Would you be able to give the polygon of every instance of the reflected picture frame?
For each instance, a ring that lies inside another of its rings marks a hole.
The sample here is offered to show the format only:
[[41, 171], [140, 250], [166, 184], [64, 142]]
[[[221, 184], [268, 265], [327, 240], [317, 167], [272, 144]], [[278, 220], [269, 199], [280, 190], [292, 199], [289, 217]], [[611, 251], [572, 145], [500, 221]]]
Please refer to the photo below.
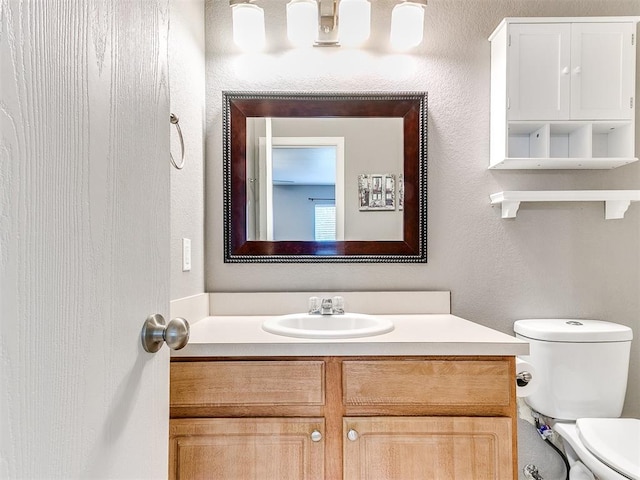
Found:
[[396, 210], [396, 174], [362, 174], [358, 176], [358, 187], [359, 211], [385, 211]]

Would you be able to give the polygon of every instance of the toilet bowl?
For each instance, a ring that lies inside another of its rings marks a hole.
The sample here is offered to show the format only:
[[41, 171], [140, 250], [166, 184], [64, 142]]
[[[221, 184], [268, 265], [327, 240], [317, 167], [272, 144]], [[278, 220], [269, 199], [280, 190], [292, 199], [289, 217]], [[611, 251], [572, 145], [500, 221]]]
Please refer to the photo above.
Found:
[[569, 460], [572, 466], [577, 459], [599, 480], [640, 480], [640, 419], [594, 419], [579, 419], [575, 422], [556, 422], [552, 429], [562, 437]]
[[640, 419], [620, 419], [626, 391], [632, 334], [631, 329], [623, 325], [595, 320], [551, 319], [518, 320], [514, 324], [515, 336], [529, 342], [530, 354], [521, 358], [533, 366], [538, 374], [538, 389], [523, 399], [534, 410], [551, 419], [553, 430], [561, 436], [570, 461], [572, 480], [640, 480]]

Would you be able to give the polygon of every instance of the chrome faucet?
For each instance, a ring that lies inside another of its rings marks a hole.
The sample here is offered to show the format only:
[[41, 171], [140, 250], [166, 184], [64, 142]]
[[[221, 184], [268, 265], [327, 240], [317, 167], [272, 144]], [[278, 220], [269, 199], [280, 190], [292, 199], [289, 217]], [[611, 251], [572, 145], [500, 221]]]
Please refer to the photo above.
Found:
[[344, 314], [344, 297], [336, 296], [332, 298], [326, 298], [310, 297], [309, 302], [309, 307], [308, 314], [327, 315]]
[[330, 315], [334, 313], [332, 299], [328, 298], [323, 298], [321, 302], [321, 307], [320, 311], [321, 315]]

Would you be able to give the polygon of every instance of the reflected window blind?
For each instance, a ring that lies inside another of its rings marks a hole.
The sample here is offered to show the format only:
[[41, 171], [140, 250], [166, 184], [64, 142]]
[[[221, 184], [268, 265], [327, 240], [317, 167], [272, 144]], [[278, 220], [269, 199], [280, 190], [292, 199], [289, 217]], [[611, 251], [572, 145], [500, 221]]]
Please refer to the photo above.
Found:
[[336, 209], [334, 204], [315, 204], [315, 241], [336, 241]]

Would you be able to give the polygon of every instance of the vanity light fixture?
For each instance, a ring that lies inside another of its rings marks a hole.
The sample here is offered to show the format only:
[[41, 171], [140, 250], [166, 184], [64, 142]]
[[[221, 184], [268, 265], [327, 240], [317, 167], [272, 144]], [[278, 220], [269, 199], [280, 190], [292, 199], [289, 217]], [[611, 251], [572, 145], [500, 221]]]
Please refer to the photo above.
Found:
[[[358, 46], [369, 38], [371, 26], [371, 4], [369, 0], [291, 0], [286, 4], [287, 28], [287, 35], [291, 43], [298, 47], [313, 46]], [[395, 49], [404, 50], [417, 46], [422, 42], [424, 25], [424, 11], [428, 0], [403, 0], [393, 8], [392, 15], [390, 40]], [[253, 51], [261, 50], [265, 44], [264, 12], [262, 8], [252, 3], [256, 0], [230, 0], [233, 14], [233, 41], [244, 50]]]
[[286, 5], [287, 23], [287, 34], [290, 42], [294, 45], [300, 47], [312, 46], [317, 39], [318, 21], [318, 5], [316, 0], [292, 0]]
[[339, 3], [339, 39], [340, 43], [346, 46], [356, 46], [361, 44], [367, 40], [370, 34], [371, 12], [371, 3], [367, 0], [341, 0]]
[[263, 49], [266, 43], [265, 34], [264, 9], [252, 3], [256, 0], [230, 0], [230, 4], [232, 11], [233, 33], [233, 40], [242, 50], [249, 51], [259, 51]]
[[405, 0], [394, 7], [392, 11], [392, 15], [390, 37], [390, 41], [393, 47], [399, 50], [407, 50], [420, 44], [423, 38], [424, 22], [424, 11], [427, 4], [427, 0]]
[[317, 37], [314, 46], [357, 46], [368, 39], [370, 32], [370, 2], [366, 0], [317, 0], [319, 11], [317, 27]]

